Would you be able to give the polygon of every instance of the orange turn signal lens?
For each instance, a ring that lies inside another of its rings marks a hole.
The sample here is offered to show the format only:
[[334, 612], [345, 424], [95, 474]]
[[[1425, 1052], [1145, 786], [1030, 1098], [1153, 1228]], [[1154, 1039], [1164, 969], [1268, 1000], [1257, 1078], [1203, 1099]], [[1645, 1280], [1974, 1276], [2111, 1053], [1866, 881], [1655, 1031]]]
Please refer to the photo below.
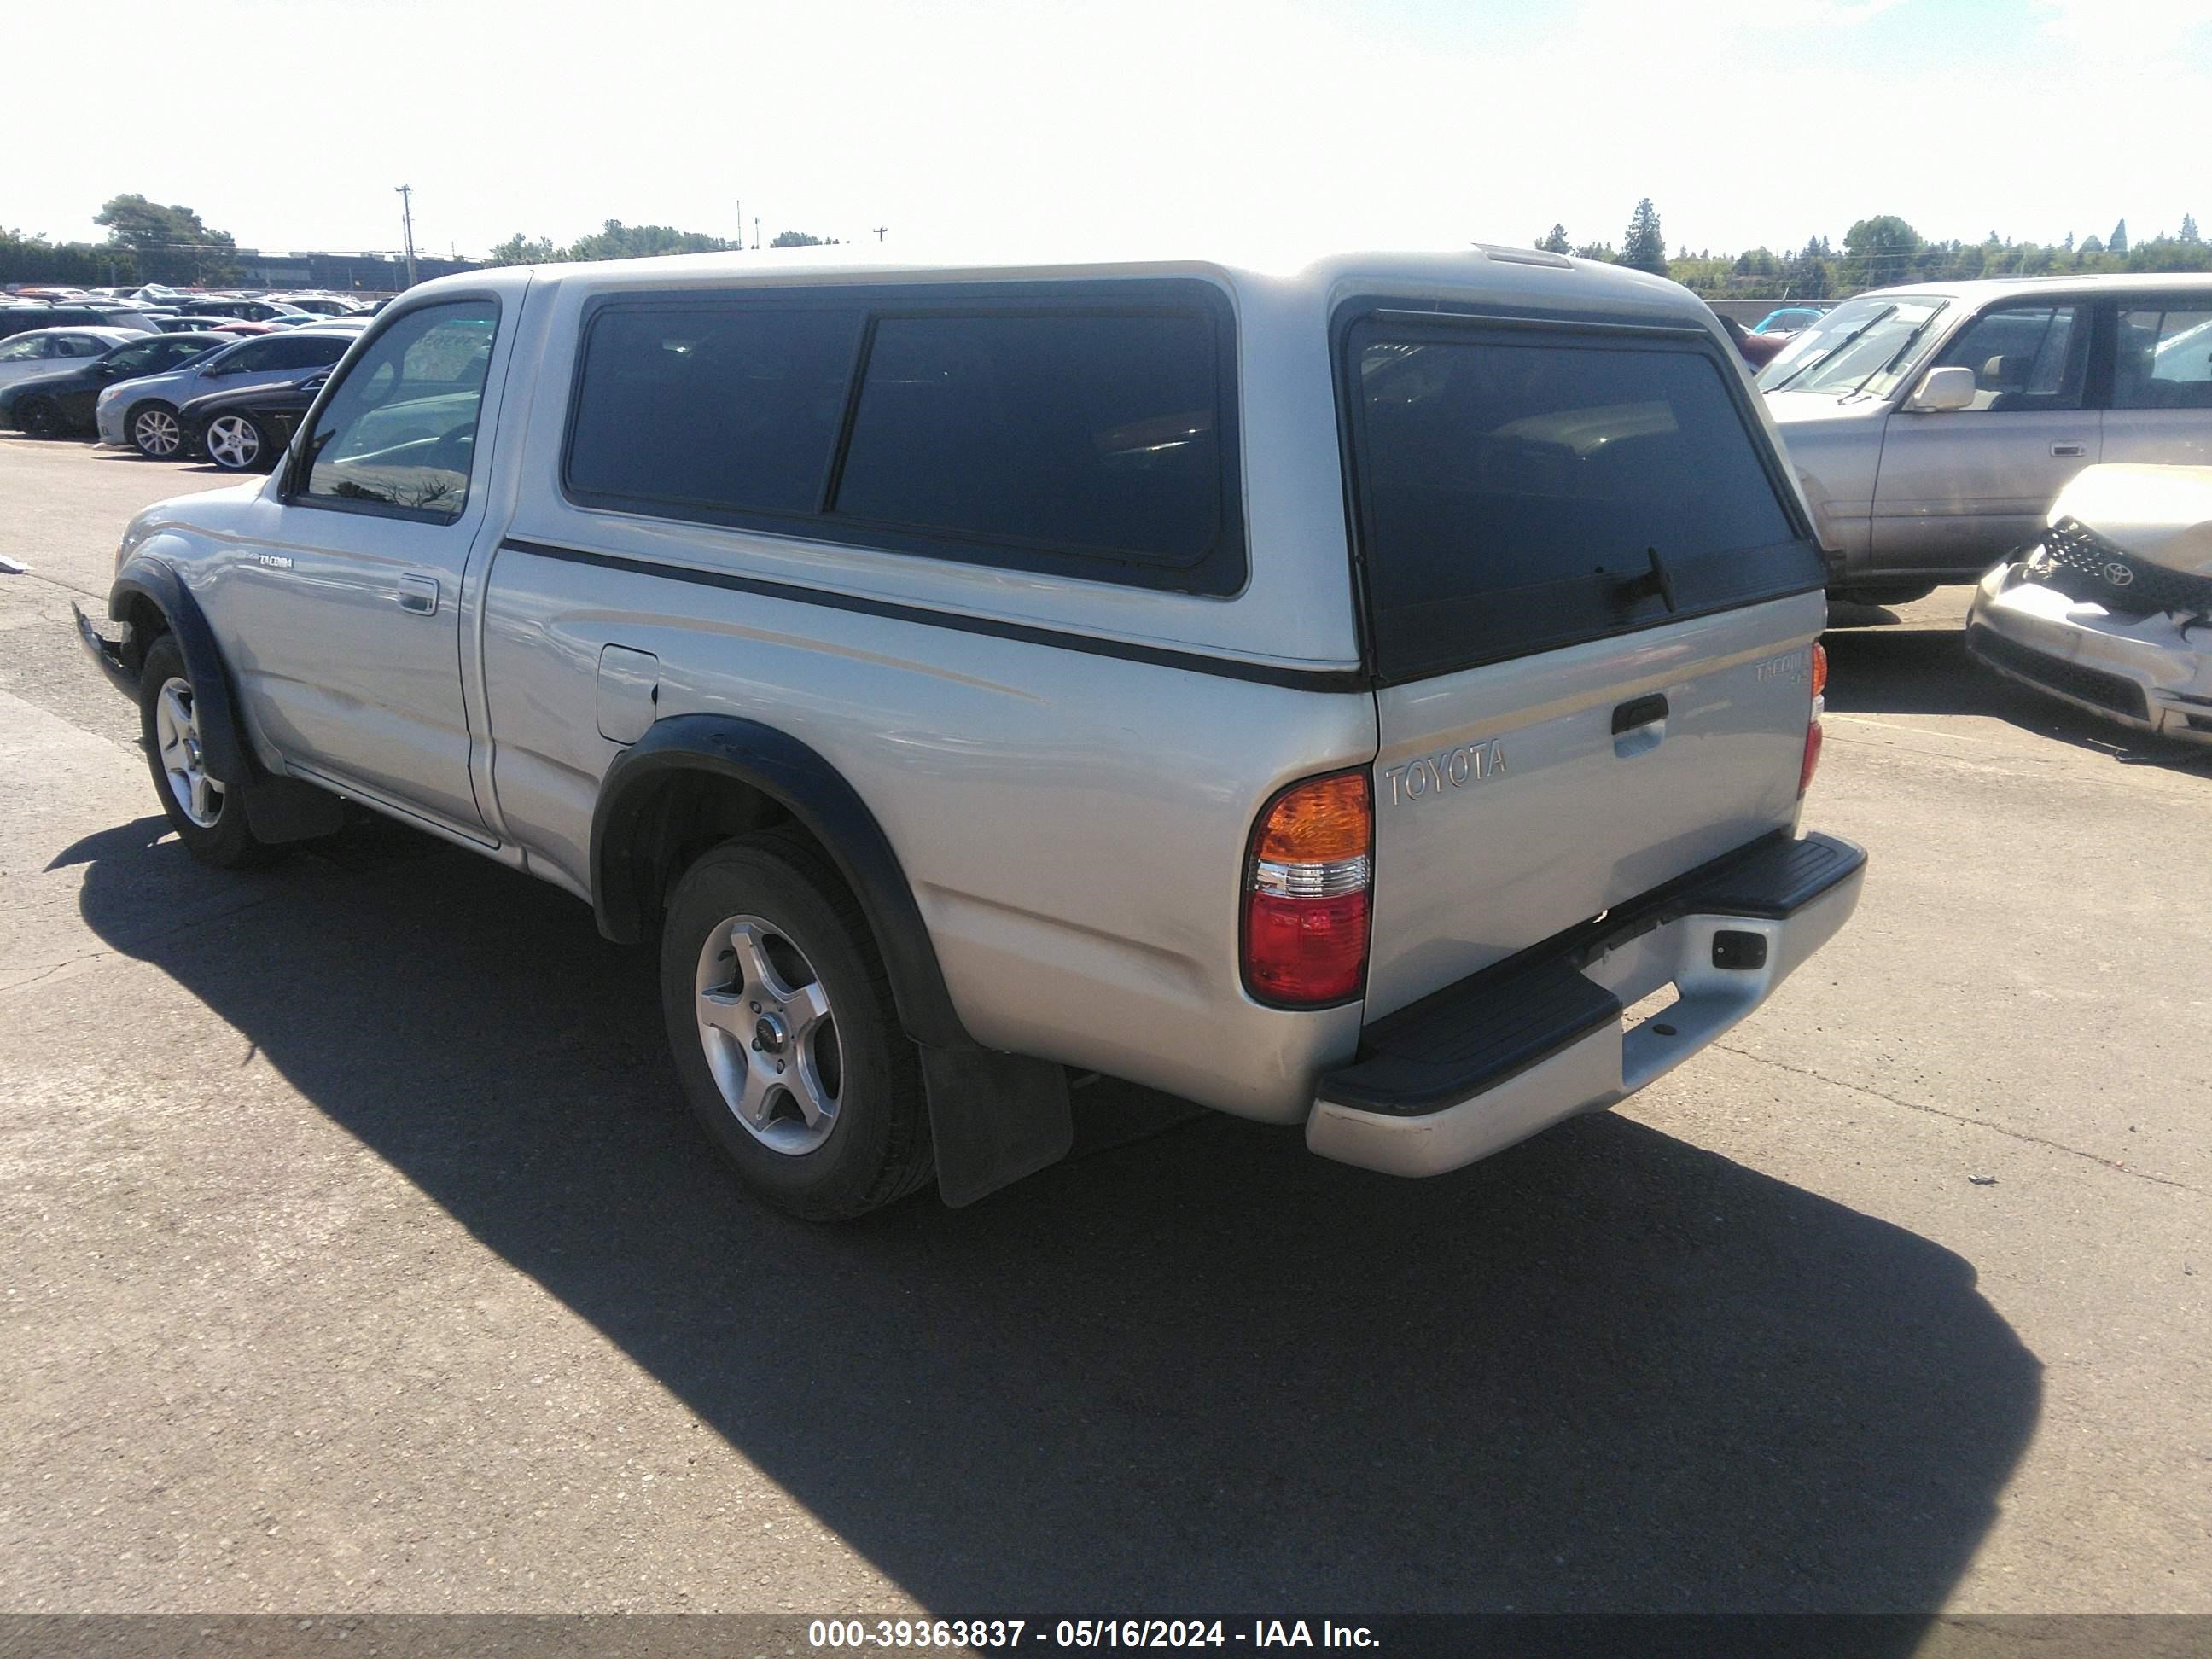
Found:
[[1310, 779], [1285, 789], [1264, 808], [1252, 834], [1243, 902], [1243, 971], [1249, 993], [1275, 1007], [1315, 1007], [1356, 997], [1364, 979], [1370, 928], [1370, 895], [1373, 832], [1370, 776], [1363, 769]]
[[1370, 853], [1372, 822], [1368, 773], [1363, 770], [1335, 774], [1307, 781], [1282, 793], [1269, 809], [1253, 850], [1256, 859], [1280, 863], [1323, 863], [1356, 858]]
[[1829, 668], [1827, 653], [1823, 644], [1817, 641], [1813, 645], [1811, 661], [1812, 694], [1814, 698], [1823, 697], [1828, 680]]

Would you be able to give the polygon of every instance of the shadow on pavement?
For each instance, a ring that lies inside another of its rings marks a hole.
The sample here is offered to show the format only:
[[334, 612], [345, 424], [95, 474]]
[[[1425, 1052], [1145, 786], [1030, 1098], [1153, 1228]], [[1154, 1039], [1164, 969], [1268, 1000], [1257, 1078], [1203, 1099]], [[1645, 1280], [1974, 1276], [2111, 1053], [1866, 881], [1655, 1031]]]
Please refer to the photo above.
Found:
[[[1617, 1116], [1583, 1119], [1457, 1176], [1407, 1184], [1312, 1159], [1297, 1133], [1213, 1117], [1073, 1160], [963, 1212], [925, 1198], [842, 1230], [789, 1223], [745, 1201], [677, 1107], [646, 955], [605, 945], [573, 899], [435, 844], [392, 833], [343, 868], [296, 855], [274, 902], [182, 929], [163, 918], [252, 881], [198, 870], [155, 819], [89, 838], [57, 862], [86, 864], [82, 911], [108, 945], [160, 966], [262, 1049], [303, 1096], [602, 1332], [889, 1577], [944, 1615], [1024, 1608], [1106, 1611], [1935, 1608], [1955, 1583], [2039, 1416], [2041, 1367], [1978, 1293], [1972, 1267], [1927, 1240]], [[1080, 1094], [1093, 1143], [1158, 1103], [1109, 1082]]]
[[1831, 665], [1826, 706], [1837, 714], [1927, 714], [1978, 715], [1998, 719], [2029, 732], [2110, 757], [2122, 764], [2148, 765], [2212, 776], [2212, 751], [2130, 730], [2004, 678], [1967, 655], [1960, 628], [1862, 628], [1855, 624], [1844, 629], [1832, 629], [1822, 636]]

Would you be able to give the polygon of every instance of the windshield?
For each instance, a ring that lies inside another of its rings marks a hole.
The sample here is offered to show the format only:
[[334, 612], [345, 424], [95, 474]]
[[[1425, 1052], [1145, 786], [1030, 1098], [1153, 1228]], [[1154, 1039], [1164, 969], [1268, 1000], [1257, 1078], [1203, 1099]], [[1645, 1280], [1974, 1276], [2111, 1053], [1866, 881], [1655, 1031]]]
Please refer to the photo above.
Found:
[[1756, 378], [1763, 392], [1789, 390], [1844, 397], [1856, 395], [1886, 396], [1911, 372], [1933, 343], [1937, 331], [1930, 325], [1950, 302], [1943, 298], [1889, 299], [1869, 295], [1844, 303], [1797, 332]]

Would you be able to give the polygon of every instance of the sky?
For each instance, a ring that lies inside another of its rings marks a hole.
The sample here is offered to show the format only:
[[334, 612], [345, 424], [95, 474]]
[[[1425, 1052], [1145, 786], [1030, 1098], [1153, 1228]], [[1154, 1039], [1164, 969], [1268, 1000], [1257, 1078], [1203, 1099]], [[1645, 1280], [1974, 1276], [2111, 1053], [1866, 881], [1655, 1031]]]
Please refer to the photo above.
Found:
[[1207, 252], [1204, 238], [1282, 237], [1342, 247], [1533, 241], [1559, 221], [1575, 240], [1620, 240], [1638, 198], [1654, 198], [1671, 249], [1792, 248], [1876, 213], [1899, 213], [1928, 238], [2106, 236], [2122, 216], [2137, 240], [2212, 213], [2212, 0], [1362, 0], [1334, 5], [1256, 0], [1109, 0], [1109, 3], [702, 0], [194, 0], [183, 68], [156, 90], [121, 70], [177, 23], [175, 1], [104, 0], [100, 36], [117, 55], [118, 75], [30, 75], [10, 80], [9, 131], [56, 136], [0, 166], [0, 226], [97, 241], [99, 204], [125, 191], [192, 207], [243, 245], [269, 250], [397, 248], [401, 184], [411, 184], [418, 248], [478, 254], [516, 231], [565, 243], [611, 217], [732, 236], [743, 227], [926, 245], [1080, 242]]

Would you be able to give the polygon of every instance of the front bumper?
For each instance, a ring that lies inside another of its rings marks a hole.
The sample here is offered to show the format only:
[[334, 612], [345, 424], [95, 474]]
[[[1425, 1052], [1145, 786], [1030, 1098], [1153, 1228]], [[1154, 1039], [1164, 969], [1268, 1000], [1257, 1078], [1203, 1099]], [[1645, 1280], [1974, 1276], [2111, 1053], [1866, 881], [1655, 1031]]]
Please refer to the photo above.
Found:
[[121, 398], [95, 404], [94, 421], [98, 442], [110, 446], [123, 447], [127, 445], [127, 437], [124, 428], [125, 409]]
[[[1835, 838], [1814, 834], [1796, 841], [1774, 837], [1609, 912], [1596, 921], [1452, 986], [1367, 1028], [1356, 1060], [1322, 1077], [1306, 1127], [1309, 1149], [1338, 1161], [1405, 1176], [1438, 1174], [1483, 1158], [1567, 1117], [1612, 1106], [1664, 1074], [1740, 1021], [1846, 922], [1858, 902], [1866, 862], [1863, 848]], [[1626, 1030], [1624, 1009], [1671, 984], [1679, 1000]]]
[[2136, 617], [2114, 613], [2094, 601], [2079, 600], [2027, 578], [2023, 564], [2000, 564], [1981, 578], [1967, 617], [1966, 642], [1971, 655], [1999, 674], [2132, 729], [2200, 744], [2212, 744], [2212, 622], [2185, 622], [2169, 611]]
[[71, 609], [80, 644], [91, 659], [118, 692], [135, 704], [139, 701], [140, 690], [137, 678], [124, 663], [121, 647], [101, 635], [80, 607], [72, 601]]

